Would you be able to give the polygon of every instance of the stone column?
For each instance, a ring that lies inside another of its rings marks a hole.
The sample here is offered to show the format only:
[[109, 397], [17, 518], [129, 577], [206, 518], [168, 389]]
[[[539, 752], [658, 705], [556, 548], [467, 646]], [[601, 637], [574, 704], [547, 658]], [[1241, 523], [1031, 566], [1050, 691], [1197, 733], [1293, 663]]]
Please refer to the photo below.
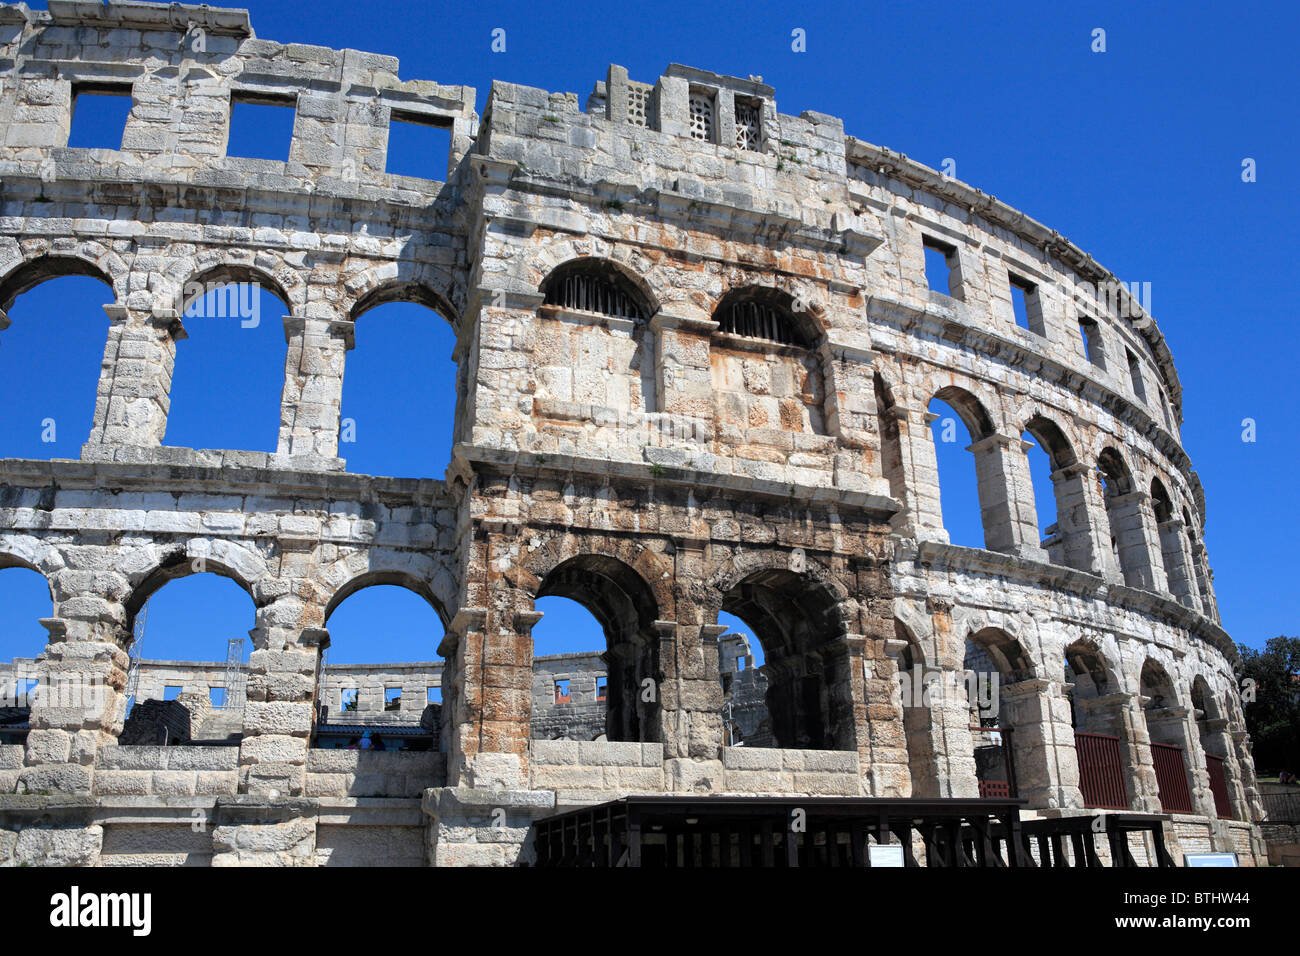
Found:
[[292, 315], [283, 317], [287, 352], [277, 453], [297, 457], [309, 456], [330, 459], [339, 457], [340, 415], [345, 354], [354, 347], [353, 322], [333, 319]]
[[1125, 793], [1130, 809], [1140, 812], [1160, 812], [1157, 786], [1149, 743], [1139, 701], [1129, 693], [1118, 692], [1097, 697], [1075, 700], [1075, 705], [1080, 717], [1079, 723], [1087, 727], [1087, 731], [1118, 737], [1119, 743], [1120, 768], [1125, 782]]
[[122, 647], [124, 613], [120, 604], [99, 595], [64, 589], [65, 578], [82, 572], [61, 571], [51, 581], [57, 598], [54, 617], [40, 621], [49, 633], [49, 643], [37, 663], [37, 693], [32, 701], [23, 767], [18, 776], [17, 793], [48, 792], [60, 794], [87, 794], [92, 791], [95, 760], [99, 747], [115, 744], [126, 716], [124, 690], [129, 659]]
[[890, 496], [890, 489], [884, 475], [880, 452], [882, 448], [880, 422], [876, 401], [873, 364], [877, 354], [870, 349], [841, 343], [824, 342], [820, 350], [820, 355], [825, 386], [824, 412], [827, 431], [839, 440], [840, 450], [835, 457], [835, 484], [843, 490], [865, 491], [886, 497]]
[[1239, 768], [1248, 812], [1246, 819], [1252, 822], [1257, 822], [1263, 818], [1264, 812], [1248, 733], [1244, 728], [1231, 730], [1231, 734]]
[[1181, 603], [1199, 612], [1201, 608], [1193, 566], [1182, 519], [1176, 516], [1159, 523], [1157, 527], [1163, 567], [1166, 573], [1170, 593]]
[[728, 629], [723, 625], [703, 625], [692, 620], [688, 623], [658, 620], [654, 623], [659, 643], [659, 659], [664, 681], [660, 689], [660, 738], [663, 742], [665, 759], [719, 760], [723, 731], [722, 709], [724, 696], [719, 679], [718, 637]]
[[949, 543], [949, 536], [943, 525], [937, 458], [930, 424], [941, 416], [928, 411], [905, 408], [899, 401], [900, 447], [907, 487], [914, 497], [914, 511], [915, 533], [918, 540]]
[[[973, 742], [970, 731], [970, 709], [964, 682], [964, 662], [943, 654], [932, 669], [918, 663], [909, 671], [900, 671], [897, 676], [911, 782], [910, 796], [917, 798], [977, 798], [979, 794]], [[896, 661], [907, 642], [892, 640], [886, 643]]]
[[1102, 513], [1105, 506], [1090, 493], [1089, 470], [1086, 465], [1076, 462], [1053, 471], [1051, 475], [1057, 508], [1057, 527], [1062, 539], [1064, 565], [1093, 573], [1104, 573], [1103, 569], [1107, 567], [1105, 557], [1110, 554], [1109, 540], [1093, 517]]
[[187, 336], [176, 310], [158, 309], [146, 312], [117, 305], [105, 305], [111, 323], [99, 382], [92, 430], [82, 453], [83, 458], [107, 458], [105, 446], [122, 445], [155, 447], [160, 445], [165, 432], [176, 343]]
[[302, 797], [305, 793], [307, 753], [312, 729], [321, 655], [329, 641], [328, 631], [320, 627], [300, 627], [303, 610], [301, 602], [285, 597], [257, 610], [257, 626], [249, 631], [253, 644], [248, 670], [244, 711], [244, 733], [240, 747], [240, 792], [274, 798]]
[[1082, 807], [1082, 796], [1079, 790], [1078, 768], [1069, 713], [1069, 703], [1059, 682], [1035, 678], [999, 687], [999, 721], [1012, 729], [1012, 752], [1019, 795], [1028, 800], [1030, 809], [1072, 809]]
[[[861, 785], [864, 795], [879, 797], [905, 797], [913, 790], [904, 715], [897, 691], [896, 639], [882, 637], [873, 639], [855, 635], [848, 635], [832, 647], [826, 663], [827, 671], [837, 676], [847, 671], [850, 680], [836, 682], [850, 698], [840, 704], [850, 706], [859, 760]], [[841, 724], [833, 708], [831, 716], [837, 727]]]
[[1025, 449], [1029, 446], [1020, 438], [994, 434], [974, 442], [968, 449], [975, 455], [978, 492], [987, 548], [1047, 563], [1047, 555], [1041, 546], [1036, 514], [1032, 505], [1033, 493]]
[[702, 420], [708, 423], [710, 434], [704, 440], [710, 440], [714, 415], [714, 402], [709, 337], [718, 327], [718, 323], [711, 320], [673, 314], [661, 310], [650, 321], [649, 326], [654, 338], [658, 411]]
[[1159, 592], [1167, 591], [1164, 569], [1158, 555], [1154, 518], [1146, 504], [1149, 498], [1145, 492], [1137, 491], [1112, 497], [1107, 504], [1112, 531], [1117, 540], [1120, 566], [1122, 570], [1125, 584], [1132, 587]]

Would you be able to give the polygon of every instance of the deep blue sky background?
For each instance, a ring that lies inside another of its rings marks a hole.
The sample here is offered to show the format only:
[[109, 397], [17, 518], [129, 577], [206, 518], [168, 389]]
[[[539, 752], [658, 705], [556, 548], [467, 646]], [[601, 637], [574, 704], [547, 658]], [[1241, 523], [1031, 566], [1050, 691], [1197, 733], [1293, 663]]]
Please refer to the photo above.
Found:
[[[401, 76], [476, 86], [482, 114], [492, 77], [585, 96], [613, 61], [650, 83], [673, 61], [724, 73], [764, 76], [785, 114], [811, 109], [843, 117], [848, 132], [938, 167], [952, 157], [956, 175], [1062, 232], [1124, 280], [1152, 283], [1152, 311], [1170, 344], [1184, 387], [1184, 443], [1208, 491], [1207, 541], [1224, 625], [1236, 639], [1256, 646], [1277, 633], [1298, 634], [1295, 544], [1300, 531], [1292, 499], [1299, 433], [1295, 368], [1297, 259], [1293, 225], [1299, 219], [1296, 38], [1300, 23], [1295, 4], [828, 4], [811, 11], [789, 3], [606, 5], [595, 11], [567, 4], [267, 2], [247, 3], [259, 37], [394, 54], [401, 59]], [[342, 450], [356, 471], [440, 476], [446, 463], [452, 399], [449, 331], [442, 319], [415, 305], [390, 305], [362, 316], [345, 378], [344, 416], [355, 419], [357, 441]], [[64, 279], [41, 286], [17, 300], [0, 341], [0, 373], [9, 398], [0, 426], [0, 456], [75, 457], [87, 436], [104, 336], [106, 289], [91, 279]], [[270, 449], [274, 447], [284, 355], [280, 305], [267, 296], [254, 330], [192, 320], [178, 356], [168, 445]], [[252, 603], [232, 583], [201, 576], [170, 584], [152, 600], [145, 656], [220, 659], [228, 636], [244, 636], [252, 623]], [[430, 659], [442, 629], [429, 607], [395, 588], [371, 588], [348, 599], [330, 621], [333, 661]], [[38, 576], [13, 570], [0, 573], [0, 655], [35, 653], [45, 638], [35, 619], [49, 614], [49, 599]], [[971, 465], [961, 443], [941, 449], [945, 522], [958, 543], [981, 544]], [[550, 598], [536, 632], [540, 653], [599, 646], [600, 636]], [[231, 154], [263, 156], [283, 142], [272, 119], [232, 134]], [[404, 131], [389, 168], [406, 173], [446, 166]], [[97, 127], [88, 105], [74, 136], [113, 136], [111, 109]], [[1258, 164], [1258, 182], [1242, 183], [1240, 164], [1248, 156]], [[1092, 29], [1106, 29], [1107, 52], [1091, 52]], [[506, 53], [490, 52], [491, 32], [506, 29]], [[806, 30], [807, 53], [791, 52], [793, 29]], [[1244, 418], [1257, 421], [1258, 441], [1241, 442]], [[56, 420], [56, 442], [40, 442], [45, 418]]]

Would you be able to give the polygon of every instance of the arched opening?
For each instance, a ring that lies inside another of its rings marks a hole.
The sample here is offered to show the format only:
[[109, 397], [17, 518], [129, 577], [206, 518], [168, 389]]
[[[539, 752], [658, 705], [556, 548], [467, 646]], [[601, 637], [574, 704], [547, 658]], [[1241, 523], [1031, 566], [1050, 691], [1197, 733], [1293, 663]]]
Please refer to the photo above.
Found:
[[21, 744], [25, 741], [29, 725], [28, 720], [38, 681], [37, 663], [48, 641], [48, 634], [38, 621], [52, 613], [52, 595], [48, 582], [40, 572], [24, 566], [0, 567], [0, 745]]
[[1150, 741], [1162, 808], [1166, 812], [1191, 813], [1193, 809], [1188, 772], [1185, 708], [1180, 707], [1173, 684], [1166, 670], [1152, 658], [1144, 662], [1140, 675], [1143, 714]]
[[581, 602], [552, 594], [539, 598], [534, 605], [543, 616], [533, 627], [533, 674], [531, 736], [535, 739], [609, 740], [610, 692], [606, 659], [608, 643], [603, 625]]
[[938, 478], [940, 520], [952, 544], [983, 549], [989, 545], [991, 519], [986, 515], [986, 498], [994, 493], [991, 476], [985, 477], [980, 466], [982, 457], [973, 454], [979, 443], [993, 434], [992, 422], [980, 403], [970, 394], [954, 387], [948, 387], [937, 392], [928, 405]]
[[317, 687], [317, 703], [311, 746], [321, 749], [420, 751], [441, 749], [444, 662], [437, 652], [445, 633], [442, 617], [427, 588], [400, 575], [372, 574], [353, 582], [335, 595], [325, 613], [331, 643], [323, 655]]
[[339, 452], [350, 472], [375, 475], [442, 478], [449, 464], [468, 384], [455, 360], [457, 341], [447, 308], [437, 296], [420, 286], [407, 284], [396, 288], [382, 287], [361, 300], [353, 310], [355, 347], [347, 356], [342, 390]]
[[91, 431], [109, 327], [104, 305], [113, 301], [112, 283], [91, 265], [79, 259], [47, 257], [26, 264], [0, 283], [0, 379], [6, 383], [5, 439], [0, 456], [31, 459], [76, 458]]
[[1003, 691], [1032, 677], [1032, 665], [1020, 644], [1004, 632], [995, 628], [985, 628], [968, 636], [965, 643], [964, 663], [971, 732], [980, 797], [1001, 798], [1023, 796], [1020, 778], [1033, 772], [1029, 722], [1032, 718], [1026, 700], [1008, 698]]
[[1116, 679], [1097, 648], [1088, 642], [1080, 639], [1065, 648], [1064, 684], [1069, 702], [1081, 791], [1085, 806], [1095, 808], [1128, 809], [1131, 804], [1135, 762], [1130, 736], [1125, 725], [1125, 706]]
[[1083, 472], [1066, 437], [1056, 424], [1041, 416], [1036, 416], [1028, 422], [1023, 433], [1041, 543], [1053, 563], [1090, 571], [1093, 563]]
[[184, 338], [177, 342], [169, 399], [165, 444], [175, 447], [276, 452], [278, 444], [286, 359], [283, 318], [291, 311], [285, 293], [270, 277], [248, 267], [222, 266], [187, 282], [182, 291]]
[[538, 415], [559, 418], [588, 417], [593, 413], [580, 407], [602, 410], [602, 417], [657, 411], [657, 392], [653, 337], [648, 322], [655, 307], [649, 296], [628, 274], [608, 260], [593, 257], [572, 260], [557, 267], [542, 282], [543, 305], [539, 308], [533, 351]]
[[801, 574], [783, 569], [766, 569], [750, 574], [723, 595], [722, 611], [739, 619], [760, 645], [764, 661], [758, 672], [766, 684], [764, 696], [774, 744], [778, 748], [850, 750], [856, 747], [853, 700], [847, 651], [841, 638], [846, 634], [837, 599], [827, 588]]
[[1122, 458], [1114, 449], [1106, 448], [1099, 454], [1096, 472], [1106, 510], [1111, 551], [1114, 563], [1126, 584], [1137, 587], [1142, 585], [1145, 562], [1145, 538], [1142, 518], [1131, 473]]
[[118, 742], [125, 745], [169, 745], [195, 743], [238, 743], [243, 734], [243, 712], [250, 645], [249, 633], [256, 623], [256, 608], [249, 593], [231, 577], [213, 570], [198, 571], [183, 561], [158, 570], [139, 587], [126, 606], [133, 625], [129, 650], [131, 661], [126, 688], [128, 714]]
[[794, 301], [788, 293], [767, 287], [748, 286], [726, 293], [713, 312], [713, 319], [720, 325], [710, 345], [709, 358], [714, 395], [714, 409], [720, 441], [735, 446], [762, 446], [745, 457], [786, 458], [794, 447], [811, 454], [828, 453], [830, 445], [792, 445], [789, 432], [827, 436], [824, 408], [825, 388], [822, 360], [811, 348], [821, 336], [808, 312], [794, 312]]
[[[617, 559], [601, 555], [581, 555], [561, 563], [545, 576], [535, 596], [541, 611], [543, 598], [564, 598], [581, 606], [596, 622], [604, 636], [605, 699], [603, 705], [605, 734], [608, 741], [661, 741], [659, 643], [653, 626], [658, 617], [658, 606], [647, 584], [635, 570]], [[534, 732], [551, 738], [559, 736], [565, 720], [573, 720], [576, 733], [598, 729], [593, 722], [602, 709], [594, 698], [599, 674], [589, 651], [585, 652], [585, 667], [569, 678], [569, 700], [562, 702], [556, 668], [580, 662], [534, 661], [534, 699], [550, 697], [553, 707], [572, 705], [569, 712], [556, 712], [556, 724], [539, 727], [534, 715]], [[561, 616], [579, 625], [567, 642], [580, 641], [589, 648], [593, 635], [589, 623], [582, 631], [582, 616], [567, 612], [560, 606]], [[581, 700], [593, 707], [585, 717], [572, 697], [575, 678], [584, 682]], [[534, 640], [551, 641], [546, 626], [534, 625]], [[587, 690], [594, 692], [591, 701], [586, 699]], [[543, 645], [537, 650], [553, 650]]]
[[767, 678], [763, 668], [765, 661], [762, 644], [744, 621], [732, 614], [719, 611], [717, 624], [728, 629], [718, 637], [719, 669], [723, 693], [723, 746], [777, 747], [767, 704]]
[[1151, 479], [1150, 493], [1156, 524], [1162, 564], [1168, 591], [1185, 604], [1194, 603], [1189, 563], [1183, 550], [1185, 541], [1180, 522], [1176, 520], [1172, 499], [1159, 477]]
[[1205, 756], [1208, 780], [1217, 816], [1225, 819], [1242, 818], [1243, 800], [1240, 792], [1239, 773], [1230, 737], [1227, 731], [1228, 722], [1204, 677], [1196, 675], [1191, 684], [1191, 701], [1201, 749]]
[[1196, 583], [1196, 588], [1200, 598], [1202, 612], [1213, 619], [1217, 617], [1210, 584], [1210, 575], [1207, 552], [1197, 533], [1196, 527], [1188, 510], [1184, 508], [1182, 512], [1183, 520]]

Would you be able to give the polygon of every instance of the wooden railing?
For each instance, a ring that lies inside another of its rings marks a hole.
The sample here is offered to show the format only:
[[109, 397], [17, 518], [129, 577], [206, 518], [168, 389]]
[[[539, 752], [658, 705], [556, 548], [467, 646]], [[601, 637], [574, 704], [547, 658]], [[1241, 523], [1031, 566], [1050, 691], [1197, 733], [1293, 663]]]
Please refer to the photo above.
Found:
[[1190, 813], [1193, 809], [1182, 748], [1178, 746], [1152, 742], [1151, 748], [1162, 808], [1165, 813]]
[[1096, 734], [1082, 733], [1075, 731], [1075, 740], [1080, 779], [1080, 786], [1085, 806], [1092, 808], [1129, 809], [1120, 754], [1120, 742], [1118, 737]]

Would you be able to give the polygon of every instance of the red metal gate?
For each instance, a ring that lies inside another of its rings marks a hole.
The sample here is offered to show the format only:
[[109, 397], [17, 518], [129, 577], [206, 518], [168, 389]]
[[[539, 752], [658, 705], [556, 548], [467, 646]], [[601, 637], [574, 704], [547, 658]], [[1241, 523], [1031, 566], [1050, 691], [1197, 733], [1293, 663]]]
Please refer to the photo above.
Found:
[[1232, 819], [1232, 811], [1229, 798], [1223, 757], [1207, 754], [1206, 758], [1210, 787], [1214, 797], [1217, 816], [1222, 819]]
[[1092, 808], [1129, 809], [1124, 782], [1120, 753], [1119, 737], [1076, 732], [1075, 739], [1081, 789], [1085, 806]]
[[1163, 812], [1191, 813], [1193, 809], [1182, 748], [1175, 745], [1161, 744], [1152, 742], [1151, 748]]

